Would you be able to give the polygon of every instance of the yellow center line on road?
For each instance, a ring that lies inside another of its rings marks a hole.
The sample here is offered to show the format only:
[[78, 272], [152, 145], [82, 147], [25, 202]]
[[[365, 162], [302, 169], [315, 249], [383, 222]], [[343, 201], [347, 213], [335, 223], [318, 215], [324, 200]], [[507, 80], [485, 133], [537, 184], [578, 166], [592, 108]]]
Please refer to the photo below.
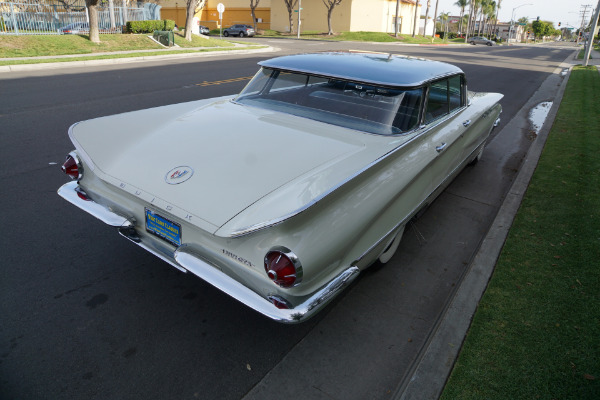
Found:
[[250, 77], [245, 77], [235, 78], [211, 82], [205, 81], [201, 83], [195, 84], [197, 86], [205, 86], [218, 85], [228, 83], [243, 81], [252, 79], [254, 77], [252, 76], [248, 76]]

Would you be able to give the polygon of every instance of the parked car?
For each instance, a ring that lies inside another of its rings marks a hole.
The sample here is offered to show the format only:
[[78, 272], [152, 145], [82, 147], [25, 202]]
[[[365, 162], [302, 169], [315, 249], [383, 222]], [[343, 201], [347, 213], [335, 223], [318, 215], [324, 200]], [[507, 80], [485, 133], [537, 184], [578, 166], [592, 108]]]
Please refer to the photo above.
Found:
[[87, 22], [79, 22], [75, 23], [72, 23], [65, 26], [59, 29], [59, 33], [66, 34], [88, 34], [89, 32], [89, 23]]
[[199, 27], [199, 33], [205, 35], [209, 35], [210, 31], [210, 29], [208, 27], [201, 25]]
[[75, 148], [68, 156], [61, 169], [74, 180], [57, 190], [60, 196], [109, 225], [116, 227], [120, 234], [181, 271], [192, 273], [273, 320], [290, 323], [302, 322], [320, 310], [372, 263], [389, 261], [400, 243], [405, 226], [420, 210], [425, 209], [465, 166], [480, 159], [487, 139], [499, 117], [501, 94], [468, 92], [466, 76], [458, 67], [441, 62], [386, 54], [336, 52], [285, 56], [260, 62], [261, 69], [237, 97], [207, 99], [109, 116], [76, 123], [68, 131]]
[[223, 30], [223, 36], [227, 37], [231, 35], [241, 37], [248, 36], [250, 37], [255, 35], [255, 32], [253, 27], [248, 25], [241, 24], [237, 24]]
[[468, 41], [471, 45], [482, 44], [490, 46], [494, 45], [494, 41], [488, 39], [484, 37], [472, 37], [468, 39]]

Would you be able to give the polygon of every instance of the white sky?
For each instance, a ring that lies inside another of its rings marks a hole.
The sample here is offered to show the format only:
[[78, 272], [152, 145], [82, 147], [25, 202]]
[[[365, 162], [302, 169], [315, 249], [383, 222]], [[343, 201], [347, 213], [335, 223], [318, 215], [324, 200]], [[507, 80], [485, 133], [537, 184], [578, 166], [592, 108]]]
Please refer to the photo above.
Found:
[[[527, 17], [531, 20], [535, 20], [539, 16], [541, 20], [554, 22], [554, 27], [558, 29], [558, 22], [562, 23], [561, 27], [567, 27], [571, 26], [577, 28], [581, 27], [583, 6], [590, 5], [587, 9], [586, 24], [592, 16], [592, 13], [598, 4], [597, 0], [501, 0], [501, 7], [499, 13], [499, 20], [502, 22], [509, 22], [514, 8], [519, 7], [514, 10], [516, 20], [522, 17]], [[460, 8], [454, 5], [457, 0], [439, 0], [438, 15], [443, 12], [450, 12], [451, 15], [460, 15]], [[422, 4], [422, 14], [425, 14], [426, 4], [426, 0], [419, 0]], [[431, 6], [430, 15], [434, 12], [436, 0], [431, 0]]]

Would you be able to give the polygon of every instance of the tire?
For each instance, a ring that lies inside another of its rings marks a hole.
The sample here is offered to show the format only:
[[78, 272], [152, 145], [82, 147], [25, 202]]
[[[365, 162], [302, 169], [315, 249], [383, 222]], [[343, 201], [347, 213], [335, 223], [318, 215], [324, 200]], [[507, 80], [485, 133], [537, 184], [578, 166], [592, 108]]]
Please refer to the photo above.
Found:
[[223, 36], [226, 37], [230, 36], [229, 35], [229, 33], [230, 32], [227, 31], [223, 32]]
[[487, 43], [488, 46], [492, 46], [492, 43], [490, 42]]
[[473, 41], [470, 42], [471, 45], [475, 45], [475, 42]]
[[240, 32], [239, 35], [240, 38], [243, 38], [245, 36], [244, 32]]
[[468, 163], [469, 166], [473, 166], [477, 164], [481, 158], [484, 150], [484, 146], [482, 146], [482, 147], [479, 151], [476, 157]]
[[385, 264], [392, 258], [396, 251], [401, 241], [403, 235], [404, 227], [402, 227], [396, 235], [388, 245], [386, 249], [381, 253], [378, 259], [381, 264]]

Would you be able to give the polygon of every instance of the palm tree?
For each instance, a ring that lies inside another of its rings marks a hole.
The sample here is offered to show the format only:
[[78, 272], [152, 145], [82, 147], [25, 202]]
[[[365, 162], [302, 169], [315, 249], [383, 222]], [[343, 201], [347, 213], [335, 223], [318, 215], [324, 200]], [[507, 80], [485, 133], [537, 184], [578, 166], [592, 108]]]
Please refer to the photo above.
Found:
[[413, 38], [415, 37], [418, 30], [418, 7], [419, 3], [418, 0], [415, 0], [415, 10], [413, 22], [413, 32], [412, 36]]
[[484, 26], [483, 30], [484, 34], [490, 35], [489, 28], [489, 23], [495, 14], [496, 4], [497, 3], [493, 0], [489, 0], [485, 6], [483, 10], [484, 16]]
[[496, 6], [495, 24], [494, 31], [496, 34], [497, 36], [498, 28], [498, 16], [501, 5], [501, 1], [503, 0], [498, 0], [497, 7]]
[[[429, 12], [431, 4], [431, 0], [427, 0], [427, 4], [425, 18], [425, 22], [423, 36], [426, 36], [427, 30], [427, 26], [428, 22]], [[435, 23], [434, 21], [434, 25], [435, 27]]]
[[450, 13], [448, 12], [444, 12], [446, 13], [441, 13], [439, 18], [442, 24], [444, 35], [444, 41], [447, 41], [448, 23]]
[[434, 14], [433, 20], [434, 22], [434, 32], [432, 38], [434, 38], [436, 33], [436, 28], [437, 14], [438, 10], [439, 0], [436, 0], [436, 4]]
[[467, 28], [465, 38], [465, 43], [467, 43], [467, 40], [469, 36], [473, 36], [471, 31], [474, 31], [474, 21], [476, 21], [478, 5], [481, 0], [469, 0], [469, 18], [467, 24]]
[[460, 19], [459, 28], [458, 27], [459, 32], [457, 33], [461, 34], [462, 33], [464, 12], [466, 7], [467, 6], [469, 1], [467, 0], [458, 0], [453, 4], [461, 9], [460, 15]]
[[480, 10], [480, 14], [478, 28], [478, 36], [481, 36], [483, 29], [484, 22], [485, 10], [488, 6], [489, 2], [489, 0], [480, 0], [479, 6]]

